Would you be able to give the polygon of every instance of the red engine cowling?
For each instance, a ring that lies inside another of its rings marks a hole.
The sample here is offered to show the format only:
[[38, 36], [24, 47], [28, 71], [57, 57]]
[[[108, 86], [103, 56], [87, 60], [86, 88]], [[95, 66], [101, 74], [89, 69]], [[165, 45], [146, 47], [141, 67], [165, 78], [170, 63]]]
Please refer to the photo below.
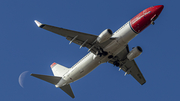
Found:
[[134, 59], [139, 56], [142, 52], [142, 48], [139, 46], [138, 46], [134, 48], [128, 53], [127, 57], [130, 61]]
[[110, 39], [113, 33], [112, 32], [110, 29], [108, 29], [104, 30], [99, 36], [98, 35], [97, 42], [102, 43]]

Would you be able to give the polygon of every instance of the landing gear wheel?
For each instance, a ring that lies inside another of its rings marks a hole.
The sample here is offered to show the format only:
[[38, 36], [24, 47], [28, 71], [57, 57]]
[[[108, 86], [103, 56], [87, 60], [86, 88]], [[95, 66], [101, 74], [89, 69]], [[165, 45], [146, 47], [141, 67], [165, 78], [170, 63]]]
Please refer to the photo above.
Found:
[[104, 56], [108, 55], [108, 52], [104, 51], [101, 47], [98, 47], [98, 51], [97, 51], [96, 55], [99, 55], [101, 58], [102, 54]]
[[103, 53], [103, 57], [104, 56], [108, 55], [108, 52], [103, 51], [102, 55]]
[[116, 60], [113, 64], [118, 67], [119, 67], [120, 64], [119, 64]]
[[113, 58], [113, 55], [109, 55], [108, 57], [109, 59]]
[[154, 25], [156, 23], [153, 21], [151, 21], [151, 24]]
[[97, 55], [101, 57], [102, 55], [103, 54], [99, 51], [97, 51], [96, 54]]

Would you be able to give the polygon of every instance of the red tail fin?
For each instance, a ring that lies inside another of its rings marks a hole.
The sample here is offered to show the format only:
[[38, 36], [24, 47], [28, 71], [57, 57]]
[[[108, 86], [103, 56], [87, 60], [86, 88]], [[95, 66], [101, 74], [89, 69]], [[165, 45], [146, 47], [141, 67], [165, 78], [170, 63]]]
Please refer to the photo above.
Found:
[[51, 68], [55, 66], [53, 65], [56, 65], [55, 61], [54, 64], [53, 62], [50, 66]]
[[69, 68], [66, 67], [61, 65], [54, 62], [54, 64], [53, 62], [50, 66], [54, 75], [54, 76], [58, 76], [62, 77], [63, 75], [69, 71]]

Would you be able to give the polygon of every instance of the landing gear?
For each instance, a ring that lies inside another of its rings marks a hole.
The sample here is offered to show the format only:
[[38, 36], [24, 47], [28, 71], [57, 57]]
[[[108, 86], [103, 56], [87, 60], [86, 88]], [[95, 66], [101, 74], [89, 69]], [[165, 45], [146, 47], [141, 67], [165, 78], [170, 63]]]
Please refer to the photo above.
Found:
[[153, 21], [151, 21], [151, 24], [154, 25], [156, 23]]
[[105, 51], [101, 54], [104, 56], [108, 55], [108, 52], [105, 52]]
[[104, 51], [102, 48], [98, 47], [98, 52], [97, 50], [96, 55], [101, 56], [99, 57], [104, 56], [108, 55], [108, 52]]
[[158, 16], [155, 14], [151, 19], [151, 24], [154, 25], [155, 23], [154, 22], [157, 18]]
[[117, 62], [119, 61], [115, 61], [113, 62], [114, 66], [120, 67], [119, 66], [121, 65]]
[[113, 55], [109, 55], [108, 58], [109, 59], [113, 58]]

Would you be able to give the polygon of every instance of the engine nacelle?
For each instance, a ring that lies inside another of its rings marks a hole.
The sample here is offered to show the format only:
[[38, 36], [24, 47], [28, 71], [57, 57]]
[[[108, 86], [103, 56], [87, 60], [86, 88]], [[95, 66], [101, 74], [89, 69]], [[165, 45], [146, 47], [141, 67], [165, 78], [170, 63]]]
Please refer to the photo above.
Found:
[[104, 30], [99, 36], [98, 35], [97, 42], [102, 43], [110, 39], [113, 33], [112, 32], [110, 29], [108, 29]]
[[139, 56], [142, 52], [142, 48], [139, 46], [138, 46], [134, 48], [128, 53], [127, 57], [130, 61], [134, 59]]

